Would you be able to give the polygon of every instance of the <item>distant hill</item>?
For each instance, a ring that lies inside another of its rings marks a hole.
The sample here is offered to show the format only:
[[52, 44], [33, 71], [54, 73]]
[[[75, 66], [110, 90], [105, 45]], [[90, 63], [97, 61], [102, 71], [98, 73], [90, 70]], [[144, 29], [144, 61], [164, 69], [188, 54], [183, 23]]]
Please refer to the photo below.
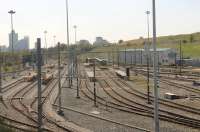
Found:
[[[182, 43], [182, 49], [184, 57], [196, 58], [200, 58], [200, 32], [196, 32], [198, 33], [186, 34], [175, 35], [165, 36], [161, 36], [157, 38], [157, 47], [162, 48], [172, 48], [177, 49], [177, 52], [179, 52], [179, 48], [180, 40]], [[128, 40], [130, 41], [125, 41], [119, 44], [114, 44], [110, 46], [104, 47], [98, 47], [93, 50], [95, 52], [107, 52], [120, 49], [131, 48], [143, 48], [144, 46], [145, 41], [147, 41], [147, 39], [145, 38], [138, 38], [140, 39]], [[151, 38], [150, 39], [151, 41]]]
[[[165, 36], [161, 36], [157, 38], [157, 43], [160, 44], [176, 44], [180, 42], [181, 40], [184, 43], [199, 43], [200, 45], [200, 32], [196, 33], [188, 34], [175, 35]], [[139, 45], [137, 44], [142, 44], [148, 39], [139, 38], [141, 39], [138, 39], [126, 41], [123, 43], [121, 44], [135, 45], [133, 44]]]

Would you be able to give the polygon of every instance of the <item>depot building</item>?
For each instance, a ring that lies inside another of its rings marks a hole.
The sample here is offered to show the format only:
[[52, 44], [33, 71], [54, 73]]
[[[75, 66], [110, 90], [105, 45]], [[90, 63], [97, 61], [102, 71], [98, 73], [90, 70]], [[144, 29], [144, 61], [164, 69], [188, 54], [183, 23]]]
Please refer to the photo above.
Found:
[[[148, 60], [149, 62], [150, 63], [148, 64], [153, 65], [153, 56], [154, 54], [153, 49], [127, 49], [123, 50], [120, 50], [119, 53], [119, 60], [120, 64], [126, 64], [131, 65], [129, 64], [138, 65], [147, 65]], [[175, 49], [167, 48], [157, 48], [156, 55], [157, 58], [160, 65], [174, 65], [176, 64], [176, 60], [177, 54]]]

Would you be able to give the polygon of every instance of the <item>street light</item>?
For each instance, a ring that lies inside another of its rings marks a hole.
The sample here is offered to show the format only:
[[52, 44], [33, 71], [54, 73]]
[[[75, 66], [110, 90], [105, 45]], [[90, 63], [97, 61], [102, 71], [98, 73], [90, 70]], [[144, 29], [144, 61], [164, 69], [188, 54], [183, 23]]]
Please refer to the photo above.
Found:
[[[76, 79], [77, 83], [77, 96], [75, 96], [79, 99], [80, 98], [79, 93], [79, 77], [78, 73], [79, 75], [78, 68], [78, 59], [76, 51], [76, 48], [75, 50], [74, 57], [74, 61], [76, 74], [76, 77], [77, 81]], [[78, 49], [77, 36], [77, 27], [75, 24], [73, 27], [74, 29], [74, 31], [75, 35], [74, 33], [75, 37], [75, 45]], [[73, 72], [74, 73], [75, 75], [75, 72]]]
[[[14, 58], [14, 48], [13, 35], [14, 30], [13, 27], [13, 14], [17, 13], [16, 12], [12, 10], [11, 9], [8, 13], [11, 15], [11, 43], [12, 55]], [[13, 66], [12, 64], [13, 68], [13, 78], [15, 78], [14, 69], [14, 60], [13, 62]]]
[[46, 37], [47, 31], [45, 29], [44, 33], [45, 39], [45, 46], [44, 46], [46, 49], [46, 54], [45, 52], [46, 56], [45, 54], [46, 63], [47, 65], [47, 59], [48, 55], [47, 51], [48, 53], [47, 42]]
[[149, 53], [150, 39], [149, 34], [150, 36], [149, 29], [149, 19], [150, 11], [146, 11], [147, 19], [147, 23], [148, 37], [147, 51], [147, 96], [148, 94], [147, 103], [150, 104], [151, 104], [150, 99], [150, 92], [149, 79]]
[[68, 82], [70, 88], [71, 86], [71, 82], [70, 69], [70, 55], [69, 42], [69, 17], [68, 4], [68, 0], [66, 0], [66, 18], [67, 32], [67, 43], [68, 57], [68, 65], [67, 63], [68, 69], [68, 74], [69, 84]]
[[153, 63], [154, 77], [154, 94], [155, 98], [154, 99], [154, 118], [155, 132], [159, 132], [159, 116], [158, 111], [159, 113], [158, 109], [159, 111], [158, 98], [158, 90], [157, 75], [157, 66], [158, 68], [157, 64], [156, 49], [156, 40], [157, 42], [156, 35], [156, 5], [155, 0], [152, 0], [152, 4], [153, 20], [153, 47], [154, 59]]
[[77, 44], [77, 26], [75, 25], [72, 27], [74, 28], [75, 38], [75, 44]]

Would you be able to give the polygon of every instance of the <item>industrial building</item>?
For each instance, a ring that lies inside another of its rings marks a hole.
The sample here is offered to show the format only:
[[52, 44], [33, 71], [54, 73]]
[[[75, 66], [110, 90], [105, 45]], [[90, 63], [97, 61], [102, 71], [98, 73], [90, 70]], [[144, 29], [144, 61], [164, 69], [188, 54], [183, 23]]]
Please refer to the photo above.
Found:
[[95, 46], [103, 46], [111, 44], [106, 40], [102, 38], [104, 37], [96, 37], [96, 39], [94, 43], [92, 44]]
[[[146, 50], [144, 49], [125, 49], [127, 50], [123, 50], [119, 51], [119, 63], [122, 64], [126, 64], [143, 65], [147, 65], [147, 60], [149, 57], [149, 63], [151, 66], [153, 63], [153, 49]], [[158, 48], [157, 51], [157, 55], [159, 64], [162, 65], [175, 65], [176, 63], [176, 58], [177, 54], [175, 49], [165, 48]], [[149, 56], [148, 58], [147, 54], [149, 54]]]

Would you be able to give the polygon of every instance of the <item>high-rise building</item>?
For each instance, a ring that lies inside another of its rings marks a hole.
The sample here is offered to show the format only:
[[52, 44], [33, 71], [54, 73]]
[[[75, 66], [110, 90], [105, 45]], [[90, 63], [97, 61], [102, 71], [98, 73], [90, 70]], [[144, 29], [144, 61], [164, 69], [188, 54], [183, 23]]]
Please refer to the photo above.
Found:
[[[12, 37], [13, 39], [13, 49], [14, 51], [27, 50], [29, 49], [29, 37], [27, 36], [26, 35], [23, 39], [19, 40], [18, 37], [18, 33], [17, 33], [13, 30], [9, 35], [9, 51], [12, 51]], [[12, 33], [13, 31], [13, 35]]]
[[12, 51], [12, 41], [13, 43], [13, 50], [15, 50], [15, 47], [18, 42], [18, 33], [15, 33], [14, 29], [9, 35], [9, 50]]
[[19, 51], [20, 50], [28, 50], [29, 48], [29, 38], [30, 37], [26, 36], [24, 38], [18, 41], [16, 45], [15, 50]]

